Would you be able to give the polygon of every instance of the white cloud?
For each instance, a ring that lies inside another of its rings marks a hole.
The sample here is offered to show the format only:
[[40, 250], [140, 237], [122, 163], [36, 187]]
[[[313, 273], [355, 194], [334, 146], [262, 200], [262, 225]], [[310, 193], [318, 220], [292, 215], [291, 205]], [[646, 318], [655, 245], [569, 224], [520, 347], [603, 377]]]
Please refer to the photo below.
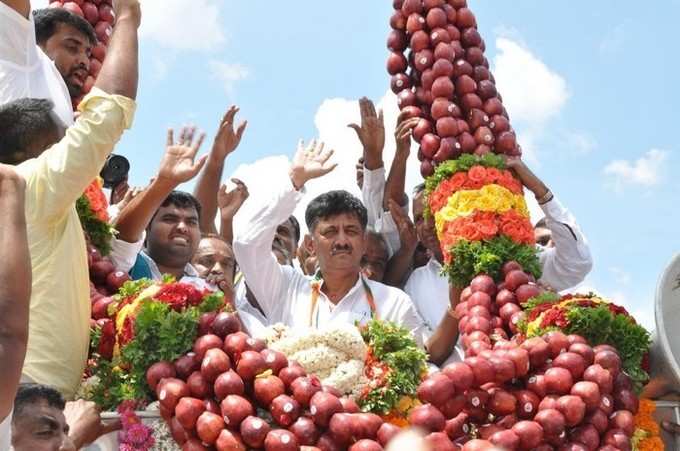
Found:
[[225, 41], [224, 28], [221, 22], [221, 6], [225, 2], [218, 0], [141, 0], [143, 18], [140, 30], [140, 36], [157, 42], [160, 46], [175, 50], [205, 51], [220, 48]]
[[227, 94], [231, 94], [233, 90], [235, 83], [248, 77], [249, 73], [248, 69], [244, 66], [238, 63], [230, 64], [215, 60], [208, 61], [208, 66], [213, 78], [220, 81]]
[[668, 156], [668, 151], [657, 149], [651, 149], [641, 157], [634, 161], [622, 160], [616, 160], [612, 161], [604, 168], [603, 173], [609, 177], [609, 186], [616, 191], [621, 191], [627, 185], [636, 185], [646, 187], [651, 187], [659, 184], [662, 179], [662, 175], [663, 165]]
[[499, 52], [494, 59], [494, 73], [499, 90], [503, 97], [504, 104], [510, 114], [511, 120], [525, 122], [532, 126], [542, 124], [559, 112], [565, 104], [569, 96], [565, 79], [553, 71], [527, 48], [516, 41], [505, 37], [497, 37], [496, 46]]

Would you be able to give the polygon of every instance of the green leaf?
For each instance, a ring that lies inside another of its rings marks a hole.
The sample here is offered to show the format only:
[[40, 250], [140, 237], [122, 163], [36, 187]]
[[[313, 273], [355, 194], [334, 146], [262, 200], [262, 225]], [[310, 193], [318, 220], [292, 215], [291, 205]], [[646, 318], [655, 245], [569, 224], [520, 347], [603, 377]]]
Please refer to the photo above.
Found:
[[480, 274], [487, 274], [498, 282], [501, 278], [501, 272], [502, 266], [505, 262], [513, 260], [518, 262], [526, 272], [532, 274], [537, 280], [542, 275], [536, 247], [516, 243], [506, 236], [499, 236], [490, 240], [476, 241], [460, 240], [448, 250], [452, 256], [452, 262], [444, 266], [442, 273], [447, 275], [452, 284], [459, 287], [466, 287], [474, 277]]

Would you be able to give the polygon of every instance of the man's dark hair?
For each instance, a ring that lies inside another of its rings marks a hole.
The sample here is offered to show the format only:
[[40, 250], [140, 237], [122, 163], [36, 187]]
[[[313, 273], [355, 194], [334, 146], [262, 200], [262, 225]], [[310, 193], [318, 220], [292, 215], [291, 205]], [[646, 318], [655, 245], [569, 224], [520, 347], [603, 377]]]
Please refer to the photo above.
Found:
[[93, 46], [97, 44], [97, 38], [94, 29], [85, 19], [62, 8], [45, 8], [34, 11], [34, 18], [36, 37], [36, 42], [40, 45], [44, 45], [56, 32], [58, 25], [63, 24], [71, 26], [86, 36]]
[[319, 220], [323, 218], [327, 218], [343, 214], [352, 214], [356, 216], [365, 231], [368, 221], [366, 208], [359, 199], [348, 192], [343, 190], [334, 190], [320, 195], [311, 201], [306, 210], [305, 217], [306, 224], [309, 230], [313, 231]]
[[295, 216], [291, 215], [288, 219], [291, 223], [292, 224], [296, 243], [299, 242], [301, 234], [300, 226], [299, 222]]
[[52, 387], [44, 385], [32, 383], [27, 383], [23, 384], [20, 384], [14, 402], [14, 407], [13, 418], [16, 418], [22, 414], [23, 409], [29, 405], [42, 401], [46, 401], [48, 405], [61, 411], [65, 406], [65, 401], [61, 394], [55, 389]]
[[52, 113], [53, 103], [49, 100], [43, 99], [23, 98], [0, 106], [0, 163], [9, 164], [17, 164], [23, 162], [26, 158], [26, 152], [35, 139], [54, 132], [58, 126]]
[[168, 195], [161, 205], [161, 207], [166, 207], [171, 205], [181, 209], [185, 209], [194, 208], [200, 220], [201, 212], [201, 205], [199, 201], [192, 194], [182, 191], [174, 190]]
[[413, 188], [413, 195], [415, 196], [419, 194], [424, 191], [426, 187], [425, 183], [421, 183], [419, 184]]
[[534, 228], [547, 228], [546, 218], [544, 217], [535, 224]]

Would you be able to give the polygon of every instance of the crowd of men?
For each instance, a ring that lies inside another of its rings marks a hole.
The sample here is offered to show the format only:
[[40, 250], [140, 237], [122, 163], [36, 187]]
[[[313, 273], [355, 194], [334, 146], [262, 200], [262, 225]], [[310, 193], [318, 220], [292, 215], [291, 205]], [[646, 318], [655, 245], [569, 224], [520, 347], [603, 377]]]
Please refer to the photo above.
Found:
[[[328, 191], [309, 202], [304, 219], [292, 215], [304, 195], [306, 183], [333, 171], [332, 153], [321, 142], [299, 143], [290, 167], [267, 180], [269, 189], [255, 198], [241, 180], [232, 179], [235, 188], [228, 190], [222, 180], [226, 160], [238, 147], [248, 124], [236, 123], [237, 107], [227, 109], [207, 156], [197, 157], [205, 138], [192, 127], [168, 132], [166, 149], [154, 180], [141, 190], [127, 186], [127, 176], [112, 189], [110, 214], [118, 234], [112, 245], [111, 258], [116, 268], [136, 278], [161, 279], [165, 273], [185, 282], [224, 291], [237, 310], [246, 330], [255, 336], [268, 326], [279, 322], [292, 327], [322, 327], [336, 322], [364, 323], [374, 317], [395, 322], [411, 330], [417, 342], [426, 349], [433, 364], [440, 365], [463, 358], [458, 343], [458, 320], [454, 309], [459, 297], [441, 273], [443, 258], [432, 219], [424, 216], [424, 185], [406, 194], [405, 179], [414, 120], [399, 120], [395, 133], [397, 149], [388, 174], [382, 157], [386, 134], [382, 116], [368, 99], [360, 99], [361, 124], [351, 124], [364, 149], [356, 169], [362, 200], [343, 190]], [[138, 28], [142, 19], [138, 0], [114, 0], [116, 22], [105, 60], [91, 92], [82, 97], [91, 49], [97, 43], [93, 29], [85, 20], [62, 9], [31, 10], [30, 0], [0, 0], [0, 212], [0, 244], [3, 251], [0, 269], [0, 451], [12, 445], [16, 450], [79, 449], [118, 425], [102, 423], [94, 404], [72, 400], [81, 380], [89, 344], [90, 305], [86, 242], [74, 204], [83, 191], [99, 174], [125, 130], [133, 124], [138, 78]], [[574, 218], [519, 158], [506, 161], [540, 205], [545, 215], [536, 231], [543, 276], [538, 282], [560, 291], [579, 284], [593, 266], [588, 245]], [[194, 193], [178, 191], [178, 186], [197, 177]], [[309, 233], [302, 237], [299, 219], [304, 220]]]

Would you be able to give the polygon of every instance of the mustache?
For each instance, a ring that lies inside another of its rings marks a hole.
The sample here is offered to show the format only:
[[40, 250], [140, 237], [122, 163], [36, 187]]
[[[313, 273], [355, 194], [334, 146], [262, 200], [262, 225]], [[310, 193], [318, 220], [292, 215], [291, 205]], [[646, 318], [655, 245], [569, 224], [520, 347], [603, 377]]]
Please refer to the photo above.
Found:
[[348, 244], [344, 245], [334, 245], [331, 250], [331, 255], [336, 255], [340, 253], [351, 253], [352, 251], [352, 247]]
[[87, 68], [85, 64], [84, 63], [80, 63], [77, 67], [73, 68], [69, 71], [69, 75], [74, 75], [76, 71], [83, 70], [83, 71], [87, 71]]

